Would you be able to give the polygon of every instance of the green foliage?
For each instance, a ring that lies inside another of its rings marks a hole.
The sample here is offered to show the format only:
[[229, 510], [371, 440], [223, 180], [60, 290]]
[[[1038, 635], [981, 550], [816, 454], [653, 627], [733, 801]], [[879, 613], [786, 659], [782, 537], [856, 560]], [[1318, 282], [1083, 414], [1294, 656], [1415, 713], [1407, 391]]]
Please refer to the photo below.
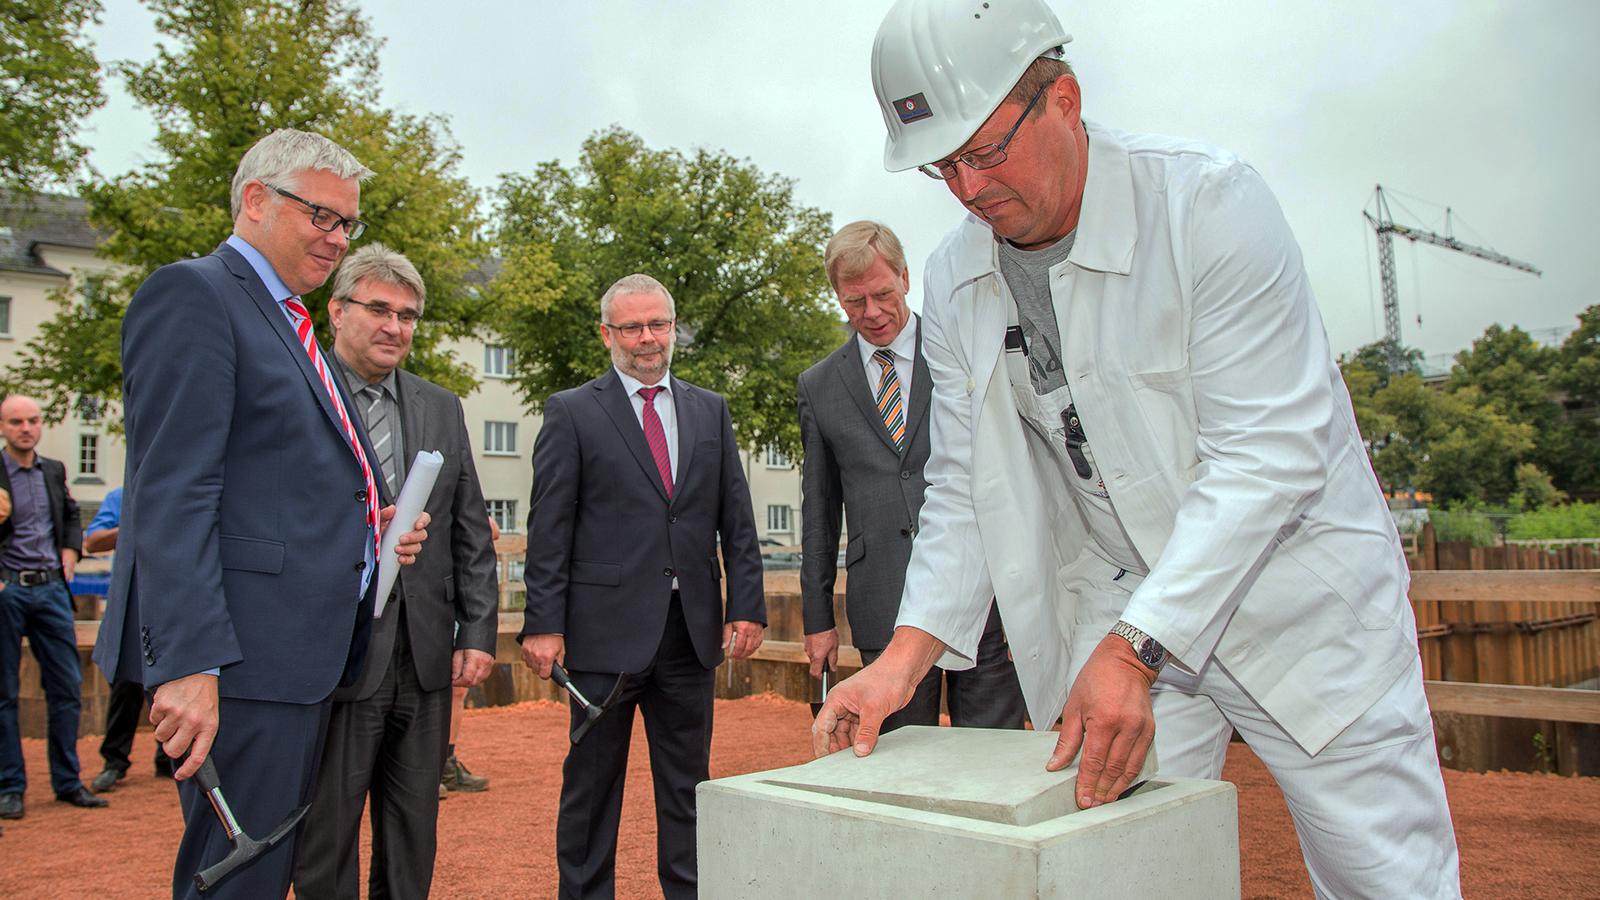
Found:
[[[1359, 366], [1372, 373], [1374, 381], [1372, 390], [1380, 389], [1388, 384], [1392, 374], [1390, 365], [1391, 341], [1384, 339], [1366, 345], [1351, 354], [1341, 356], [1339, 362], [1342, 371], [1349, 367]], [[1412, 372], [1420, 375], [1424, 355], [1420, 349], [1400, 347], [1400, 356], [1402, 363], [1402, 372]]]
[[99, 68], [84, 26], [100, 21], [101, 6], [98, 0], [0, 0], [0, 187], [33, 193], [50, 184], [69, 181], [81, 166], [86, 150], [73, 139], [83, 118], [104, 103]]
[[722, 153], [651, 150], [636, 136], [615, 126], [588, 138], [577, 163], [570, 170], [553, 161], [541, 164], [531, 176], [507, 175], [499, 189], [503, 267], [487, 291], [499, 313], [492, 327], [518, 353], [514, 381], [525, 400], [537, 409], [549, 395], [602, 374], [611, 364], [598, 333], [600, 295], [621, 276], [641, 271], [665, 283], [675, 300], [681, 338], [672, 363], [675, 375], [726, 395], [742, 446], [776, 445], [792, 455], [800, 450], [794, 390], [798, 374], [838, 344], [838, 319], [830, 303], [821, 250], [830, 234], [829, 216], [794, 202], [792, 182]]
[[[93, 273], [57, 291], [53, 296], [59, 308], [57, 316], [42, 323], [37, 336], [28, 342], [18, 364], [8, 372], [8, 389], [40, 398], [47, 421], [59, 422], [71, 412], [75, 401], [83, 411], [101, 412], [106, 401], [118, 401], [121, 396], [120, 323], [127, 304], [114, 276]], [[120, 419], [111, 422], [112, 430], [120, 429]]]
[[[283, 126], [319, 132], [342, 144], [377, 174], [362, 186], [361, 217], [371, 225], [367, 237], [408, 255], [423, 275], [429, 301], [405, 367], [464, 395], [476, 386], [470, 368], [437, 348], [441, 338], [470, 335], [480, 323], [484, 301], [466, 290], [464, 278], [488, 248], [475, 236], [481, 227], [477, 194], [457, 171], [460, 155], [442, 119], [403, 115], [378, 107], [375, 85], [378, 43], [353, 4], [340, 0], [149, 0], [159, 32], [169, 40], [148, 64], [117, 63], [134, 100], [154, 114], [161, 159], [136, 171], [97, 180], [85, 189], [92, 223], [112, 233], [101, 253], [126, 267], [121, 284], [99, 286], [122, 295], [122, 303], [87, 303], [45, 334], [9, 375], [44, 399], [53, 416], [70, 407], [72, 396], [114, 400], [119, 377], [74, 378], [62, 367], [69, 354], [93, 347], [115, 359], [121, 309], [141, 281], [161, 265], [208, 253], [232, 232], [229, 187], [240, 157], [262, 136]], [[325, 344], [331, 339], [326, 316], [328, 285], [304, 298]]]
[[1437, 539], [1441, 541], [1470, 541], [1473, 546], [1484, 547], [1498, 543], [1500, 532], [1495, 520], [1484, 510], [1476, 509], [1468, 504], [1462, 504], [1453, 509], [1436, 509], [1430, 511], [1429, 520], [1434, 526]]

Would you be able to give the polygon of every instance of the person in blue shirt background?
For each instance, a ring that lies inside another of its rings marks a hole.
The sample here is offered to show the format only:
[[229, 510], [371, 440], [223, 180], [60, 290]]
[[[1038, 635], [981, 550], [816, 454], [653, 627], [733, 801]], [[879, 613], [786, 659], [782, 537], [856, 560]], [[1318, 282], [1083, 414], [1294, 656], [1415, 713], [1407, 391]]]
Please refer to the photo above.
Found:
[[[131, 764], [129, 755], [145, 701], [144, 687], [138, 682], [113, 679], [106, 712], [104, 737], [99, 751], [105, 762], [103, 770], [89, 783], [90, 790], [98, 794], [113, 789], [117, 782], [125, 778]], [[87, 555], [116, 550], [123, 489], [119, 487], [108, 493], [85, 531], [84, 550]], [[155, 777], [172, 778], [171, 761], [157, 744], [154, 757]]]

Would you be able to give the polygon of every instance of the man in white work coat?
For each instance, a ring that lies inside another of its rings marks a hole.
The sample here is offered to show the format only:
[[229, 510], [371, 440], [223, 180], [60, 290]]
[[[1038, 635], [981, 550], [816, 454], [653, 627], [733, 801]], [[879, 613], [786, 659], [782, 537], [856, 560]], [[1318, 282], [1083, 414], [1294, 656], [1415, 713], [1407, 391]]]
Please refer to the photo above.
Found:
[[1283, 786], [1318, 897], [1459, 897], [1458, 858], [1423, 689], [1403, 551], [1366, 455], [1291, 232], [1263, 179], [1233, 154], [1198, 142], [1116, 131], [1082, 120], [1079, 86], [1058, 49], [1071, 38], [1041, 0], [987, 6], [976, 0], [900, 0], [880, 28], [873, 54], [874, 85], [887, 123], [886, 169], [918, 168], [947, 185], [969, 213], [927, 261], [923, 348], [934, 383], [928, 486], [894, 637], [877, 662], [835, 688], [812, 730], [817, 752], [871, 752], [883, 716], [899, 707], [928, 666], [970, 666], [991, 596], [998, 602], [1034, 724], [1063, 723], [1049, 770], [1064, 768], [1083, 750], [1076, 790], [1082, 808], [1112, 801], [1131, 784], [1153, 739], [1163, 773], [1217, 779], [1235, 727]]

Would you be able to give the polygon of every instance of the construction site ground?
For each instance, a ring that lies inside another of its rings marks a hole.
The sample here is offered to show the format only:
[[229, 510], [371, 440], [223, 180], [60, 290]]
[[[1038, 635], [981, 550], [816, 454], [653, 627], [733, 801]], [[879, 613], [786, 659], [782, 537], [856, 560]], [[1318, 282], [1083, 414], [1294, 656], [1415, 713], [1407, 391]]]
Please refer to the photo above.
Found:
[[[474, 772], [491, 778], [490, 791], [455, 795], [440, 805], [440, 845], [432, 896], [440, 898], [556, 897], [555, 824], [568, 717], [565, 708], [549, 702], [467, 711], [456, 753]], [[5, 822], [0, 844], [0, 898], [54, 900], [61, 897], [154, 898], [170, 893], [171, 863], [183, 827], [175, 789], [151, 774], [152, 736], [145, 730], [135, 741], [133, 771], [110, 793], [108, 809], [83, 810], [53, 801], [49, 792], [44, 740], [23, 740], [30, 781], [25, 819]], [[1445, 778], [1461, 852], [1463, 893], [1470, 900], [1513, 900], [1558, 897], [1587, 900], [1600, 897], [1600, 779], [1505, 773], [1477, 774], [1446, 771]], [[1234, 744], [1223, 777], [1238, 785], [1243, 898], [1313, 898], [1290, 817], [1271, 776], [1243, 744]], [[811, 759], [808, 705], [767, 695], [717, 703], [711, 772], [718, 777], [799, 764]], [[654, 861], [655, 828], [643, 727], [636, 726], [618, 859], [617, 896], [623, 900], [659, 898]], [[86, 781], [99, 770], [98, 737], [85, 737], [78, 746]], [[840, 897], [874, 897], [871, 886], [840, 885]]]

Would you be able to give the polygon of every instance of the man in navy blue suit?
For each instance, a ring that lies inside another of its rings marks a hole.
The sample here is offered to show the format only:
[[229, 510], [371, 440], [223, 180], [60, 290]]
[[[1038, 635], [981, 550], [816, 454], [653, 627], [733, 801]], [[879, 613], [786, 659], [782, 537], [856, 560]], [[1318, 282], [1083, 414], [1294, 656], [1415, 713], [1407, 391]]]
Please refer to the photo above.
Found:
[[[760, 647], [765, 617], [762, 569], [751, 502], [725, 398], [669, 375], [676, 315], [667, 288], [647, 275], [629, 275], [610, 288], [600, 302], [602, 336], [615, 367], [596, 380], [548, 398], [533, 455], [534, 474], [526, 567], [527, 603], [520, 640], [525, 664], [548, 679], [552, 661], [565, 662], [574, 685], [595, 703], [606, 697], [622, 671], [633, 676], [623, 696], [566, 757], [557, 828], [557, 857], [561, 900], [609, 900], [613, 897], [616, 844], [634, 710], [643, 712], [657, 809], [657, 868], [665, 900], [694, 900], [697, 886], [694, 786], [708, 778], [715, 672], [724, 655], [744, 659]], [[583, 711], [573, 706], [573, 727], [583, 722]], [[726, 607], [719, 587], [726, 569]]]
[[[377, 458], [312, 333], [301, 297], [322, 285], [364, 226], [358, 217], [359, 181], [372, 173], [345, 150], [322, 136], [284, 129], [264, 137], [242, 158], [230, 191], [235, 233], [209, 256], [164, 266], [145, 281], [128, 306], [122, 333], [127, 460], [123, 513], [126, 529], [94, 658], [108, 676], [141, 682], [150, 693], [155, 737], [174, 760], [187, 827], [174, 864], [174, 897], [197, 897], [192, 875], [226, 856], [228, 841], [206, 798], [189, 779], [210, 755], [234, 813], [247, 834], [262, 838], [309, 798], [334, 688], [361, 671], [375, 598], [376, 540], [390, 510], [379, 511], [382, 484], [371, 476]], [[298, 845], [293, 837], [208, 890], [206, 898], [284, 898]], [[424, 536], [425, 517], [402, 541], [401, 560], [411, 560]]]

